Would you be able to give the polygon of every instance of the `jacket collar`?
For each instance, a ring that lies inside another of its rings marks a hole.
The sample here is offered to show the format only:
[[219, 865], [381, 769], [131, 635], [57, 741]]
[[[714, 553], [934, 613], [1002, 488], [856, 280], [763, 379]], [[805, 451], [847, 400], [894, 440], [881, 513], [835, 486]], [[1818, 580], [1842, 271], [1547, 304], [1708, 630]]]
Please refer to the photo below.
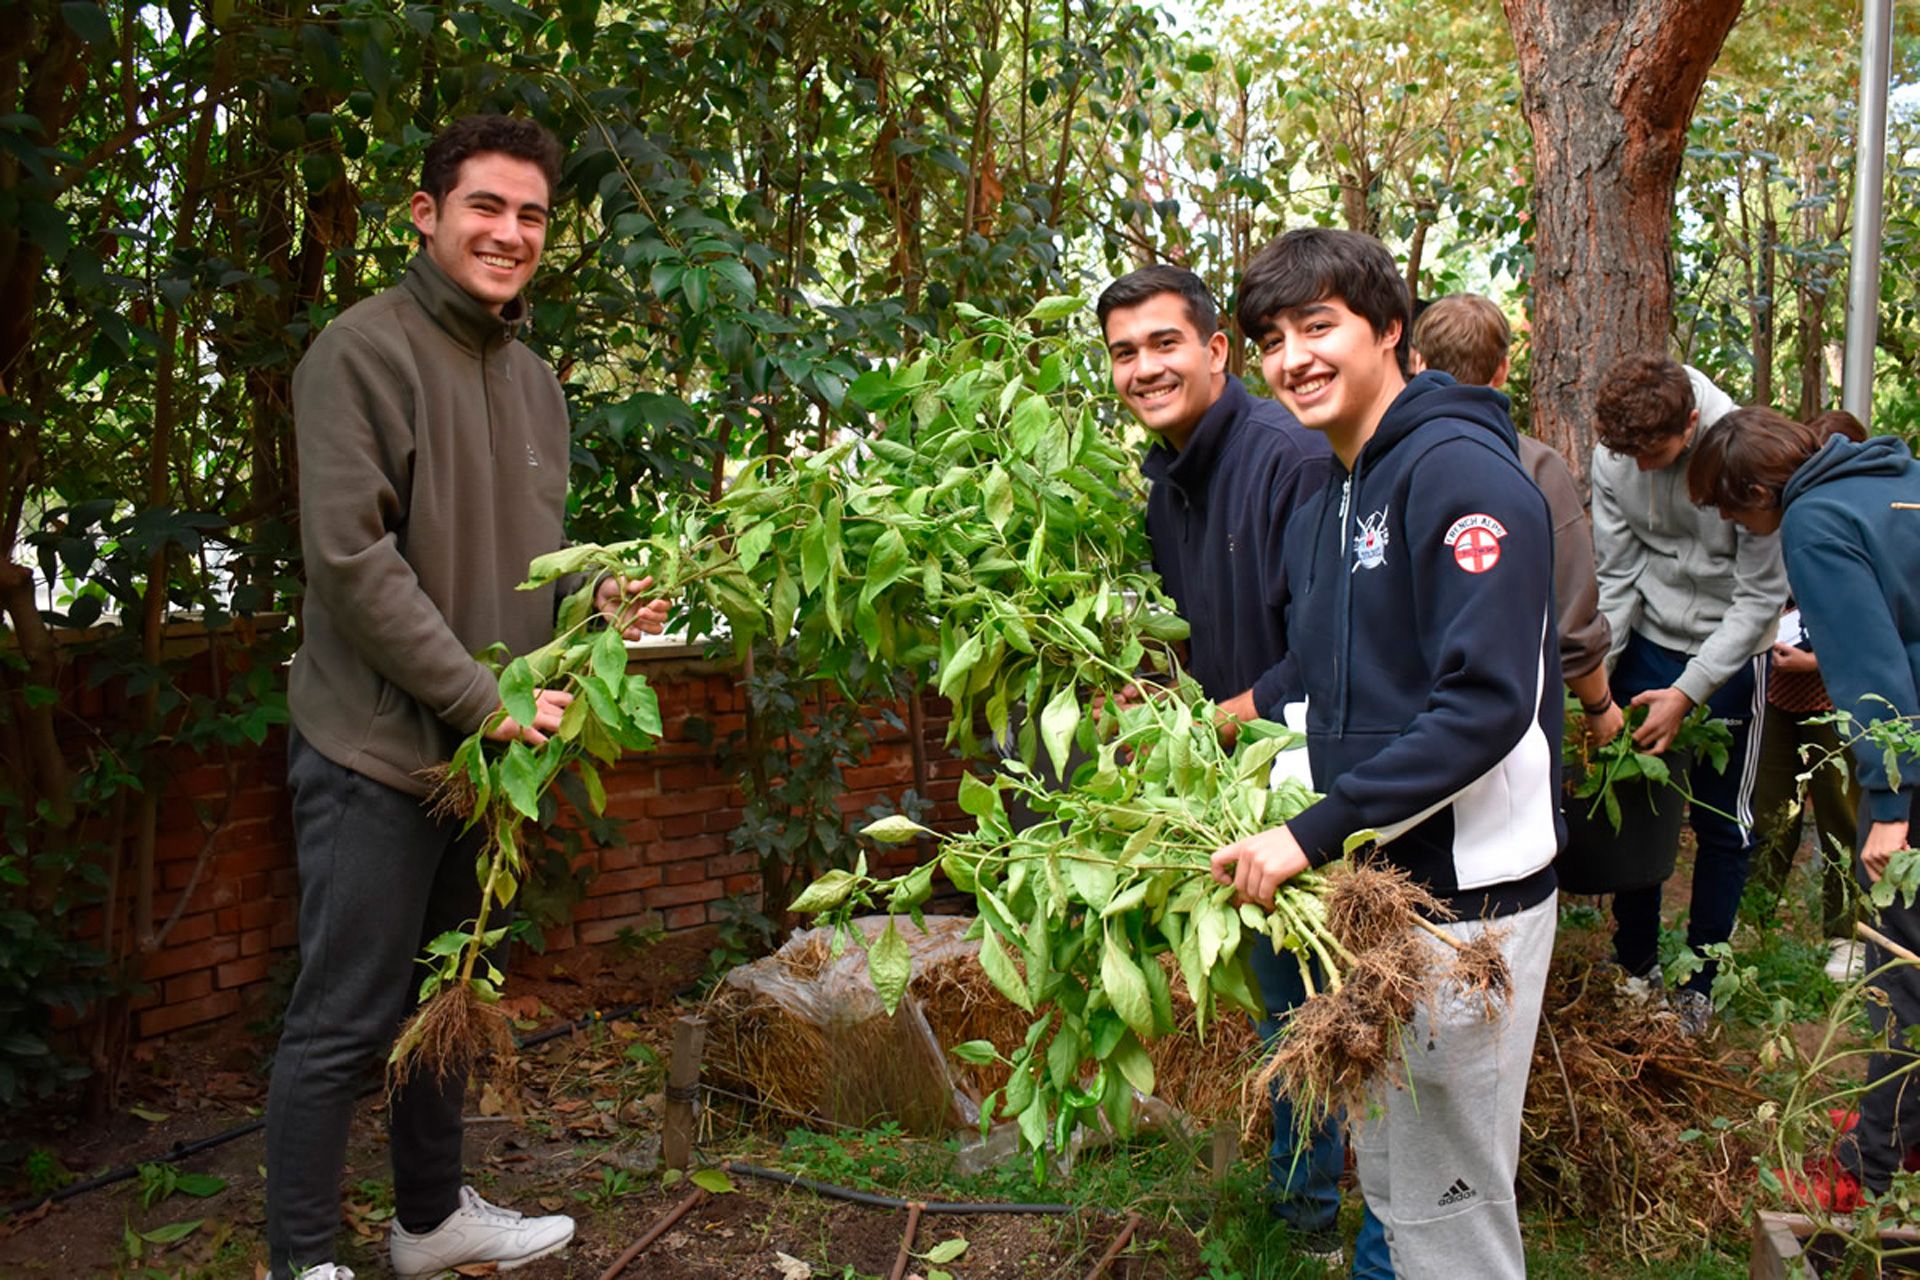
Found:
[[528, 312], [524, 296], [516, 296], [498, 316], [456, 284], [424, 250], [415, 254], [400, 285], [428, 316], [460, 346], [476, 355], [487, 354], [514, 339]]
[[1156, 440], [1143, 461], [1142, 470], [1152, 481], [1169, 483], [1188, 505], [1203, 501], [1212, 475], [1231, 439], [1234, 427], [1247, 413], [1252, 399], [1237, 377], [1227, 373], [1221, 394], [1206, 411], [1189, 436], [1185, 447], [1177, 451]]

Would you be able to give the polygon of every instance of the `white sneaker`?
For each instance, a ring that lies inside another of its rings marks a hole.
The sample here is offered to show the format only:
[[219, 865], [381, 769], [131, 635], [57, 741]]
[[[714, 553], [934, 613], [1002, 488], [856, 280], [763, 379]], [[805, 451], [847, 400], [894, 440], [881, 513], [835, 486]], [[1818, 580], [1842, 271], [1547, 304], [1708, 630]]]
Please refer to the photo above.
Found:
[[390, 1256], [393, 1269], [401, 1280], [422, 1280], [458, 1266], [492, 1263], [501, 1271], [510, 1271], [563, 1249], [572, 1239], [576, 1228], [573, 1219], [563, 1214], [530, 1218], [489, 1203], [469, 1187], [461, 1187], [459, 1207], [433, 1231], [416, 1235], [395, 1222], [390, 1233]]
[[1863, 944], [1852, 938], [1830, 938], [1829, 943], [1829, 957], [1824, 968], [1827, 977], [1838, 984], [1847, 984], [1857, 980], [1864, 973], [1865, 951]]
[[305, 1269], [298, 1273], [294, 1280], [355, 1280], [354, 1273], [350, 1268], [332, 1263], [326, 1263]]

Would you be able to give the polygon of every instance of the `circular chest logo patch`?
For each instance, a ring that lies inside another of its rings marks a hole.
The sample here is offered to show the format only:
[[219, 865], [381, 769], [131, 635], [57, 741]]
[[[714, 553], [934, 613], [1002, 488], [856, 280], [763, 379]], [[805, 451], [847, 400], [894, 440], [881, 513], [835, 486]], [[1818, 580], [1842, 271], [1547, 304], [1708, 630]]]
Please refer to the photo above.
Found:
[[1501, 556], [1500, 540], [1508, 533], [1498, 520], [1482, 512], [1460, 517], [1448, 528], [1443, 544], [1451, 549], [1456, 565], [1466, 572], [1476, 574], [1487, 572], [1496, 566]]

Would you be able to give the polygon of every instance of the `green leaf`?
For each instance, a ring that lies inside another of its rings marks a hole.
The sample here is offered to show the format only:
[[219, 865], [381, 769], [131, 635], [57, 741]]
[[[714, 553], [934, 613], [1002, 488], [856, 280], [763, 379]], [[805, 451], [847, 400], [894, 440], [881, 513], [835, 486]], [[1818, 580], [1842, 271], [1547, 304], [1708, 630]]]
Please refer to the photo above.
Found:
[[1026, 1012], [1033, 1013], [1034, 1007], [1023, 979], [1004, 950], [998, 934], [991, 925], [986, 925], [982, 934], [979, 957], [982, 968], [997, 989], [1012, 1002]]
[[592, 644], [590, 660], [593, 674], [608, 690], [618, 688], [627, 668], [628, 660], [624, 640], [612, 626], [598, 633]]
[[1054, 295], [1042, 299], [1029, 311], [1028, 316], [1030, 320], [1043, 322], [1071, 317], [1085, 310], [1087, 304], [1084, 298], [1078, 296], [1062, 295]]
[[987, 474], [981, 485], [983, 511], [996, 529], [1003, 533], [1014, 512], [1015, 504], [1011, 483], [1005, 471], [996, 462], [989, 467]]
[[60, 5], [62, 18], [71, 30], [85, 42], [92, 45], [109, 46], [114, 43], [114, 32], [110, 19], [99, 4], [74, 0]]
[[534, 751], [521, 741], [513, 741], [508, 747], [498, 766], [499, 782], [515, 810], [527, 819], [537, 819], [539, 815], [539, 799], [546, 780], [544, 770]]
[[1142, 1038], [1152, 1037], [1153, 1017], [1151, 1002], [1144, 977], [1128, 951], [1124, 932], [1117, 942], [1112, 928], [1105, 929], [1105, 942], [1100, 967], [1101, 981], [1114, 1011]]
[[529, 564], [527, 580], [520, 585], [521, 590], [530, 590], [561, 577], [583, 571], [603, 549], [591, 543], [571, 546], [537, 557]]
[[802, 586], [805, 594], [812, 595], [826, 579], [830, 566], [827, 530], [825, 521], [815, 521], [806, 528], [801, 537], [801, 552]]
[[523, 727], [533, 725], [537, 716], [537, 703], [533, 670], [526, 658], [518, 657], [509, 664], [499, 677], [498, 686], [501, 699], [508, 715]]
[[839, 906], [847, 900], [857, 883], [856, 878], [847, 870], [835, 869], [827, 872], [805, 889], [790, 905], [790, 911], [801, 914], [816, 914]]
[[713, 1195], [721, 1195], [733, 1193], [736, 1189], [727, 1173], [717, 1168], [703, 1168], [691, 1174], [690, 1181], [696, 1186]]
[[936, 1246], [921, 1256], [929, 1263], [939, 1265], [951, 1262], [961, 1257], [968, 1249], [969, 1243], [965, 1237], [955, 1237]]
[[1104, 912], [1113, 899], [1117, 880], [1114, 864], [1098, 859], [1096, 854], [1076, 855], [1066, 861], [1068, 876], [1084, 902], [1094, 910]]
[[958, 803], [963, 812], [975, 817], [984, 817], [1001, 809], [1002, 805], [998, 790], [969, 772], [962, 775], [958, 797]]
[[911, 976], [911, 955], [907, 944], [894, 927], [890, 917], [886, 929], [868, 950], [868, 969], [873, 985], [889, 1015], [894, 1013], [905, 993]]
[[859, 834], [881, 843], [903, 843], [922, 835], [935, 835], [932, 830], [902, 815], [892, 815], [871, 823], [860, 829]]
[[1081, 713], [1076, 690], [1070, 682], [1060, 686], [1050, 699], [1042, 714], [1040, 722], [1042, 739], [1053, 765], [1057, 777], [1064, 779], [1073, 736], [1080, 722]]
[[997, 1061], [999, 1056], [995, 1046], [988, 1040], [971, 1040], [952, 1047], [948, 1052], [953, 1056], [972, 1065], [988, 1065]]
[[203, 1225], [204, 1219], [200, 1219], [170, 1224], [153, 1230], [139, 1233], [141, 1239], [153, 1244], [165, 1246], [175, 1244], [191, 1235]]
[[1142, 1095], [1151, 1096], [1154, 1090], [1155, 1074], [1151, 1060], [1140, 1040], [1131, 1032], [1120, 1039], [1108, 1061]]
[[182, 1194], [198, 1198], [205, 1198], [216, 1194], [225, 1189], [228, 1184], [226, 1179], [203, 1173], [181, 1173], [175, 1181], [175, 1189]]
[[982, 655], [983, 643], [978, 634], [971, 634], [956, 650], [951, 660], [942, 666], [936, 690], [943, 696], [951, 696], [966, 688], [962, 681]]

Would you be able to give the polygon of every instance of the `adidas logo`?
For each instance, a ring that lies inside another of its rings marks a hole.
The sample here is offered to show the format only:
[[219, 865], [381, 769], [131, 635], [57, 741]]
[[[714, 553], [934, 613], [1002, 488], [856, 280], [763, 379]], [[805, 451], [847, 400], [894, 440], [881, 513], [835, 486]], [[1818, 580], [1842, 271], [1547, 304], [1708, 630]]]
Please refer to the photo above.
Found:
[[1463, 1179], [1457, 1179], [1454, 1183], [1437, 1201], [1438, 1207], [1446, 1207], [1466, 1201], [1476, 1197], [1478, 1193], [1466, 1184]]

